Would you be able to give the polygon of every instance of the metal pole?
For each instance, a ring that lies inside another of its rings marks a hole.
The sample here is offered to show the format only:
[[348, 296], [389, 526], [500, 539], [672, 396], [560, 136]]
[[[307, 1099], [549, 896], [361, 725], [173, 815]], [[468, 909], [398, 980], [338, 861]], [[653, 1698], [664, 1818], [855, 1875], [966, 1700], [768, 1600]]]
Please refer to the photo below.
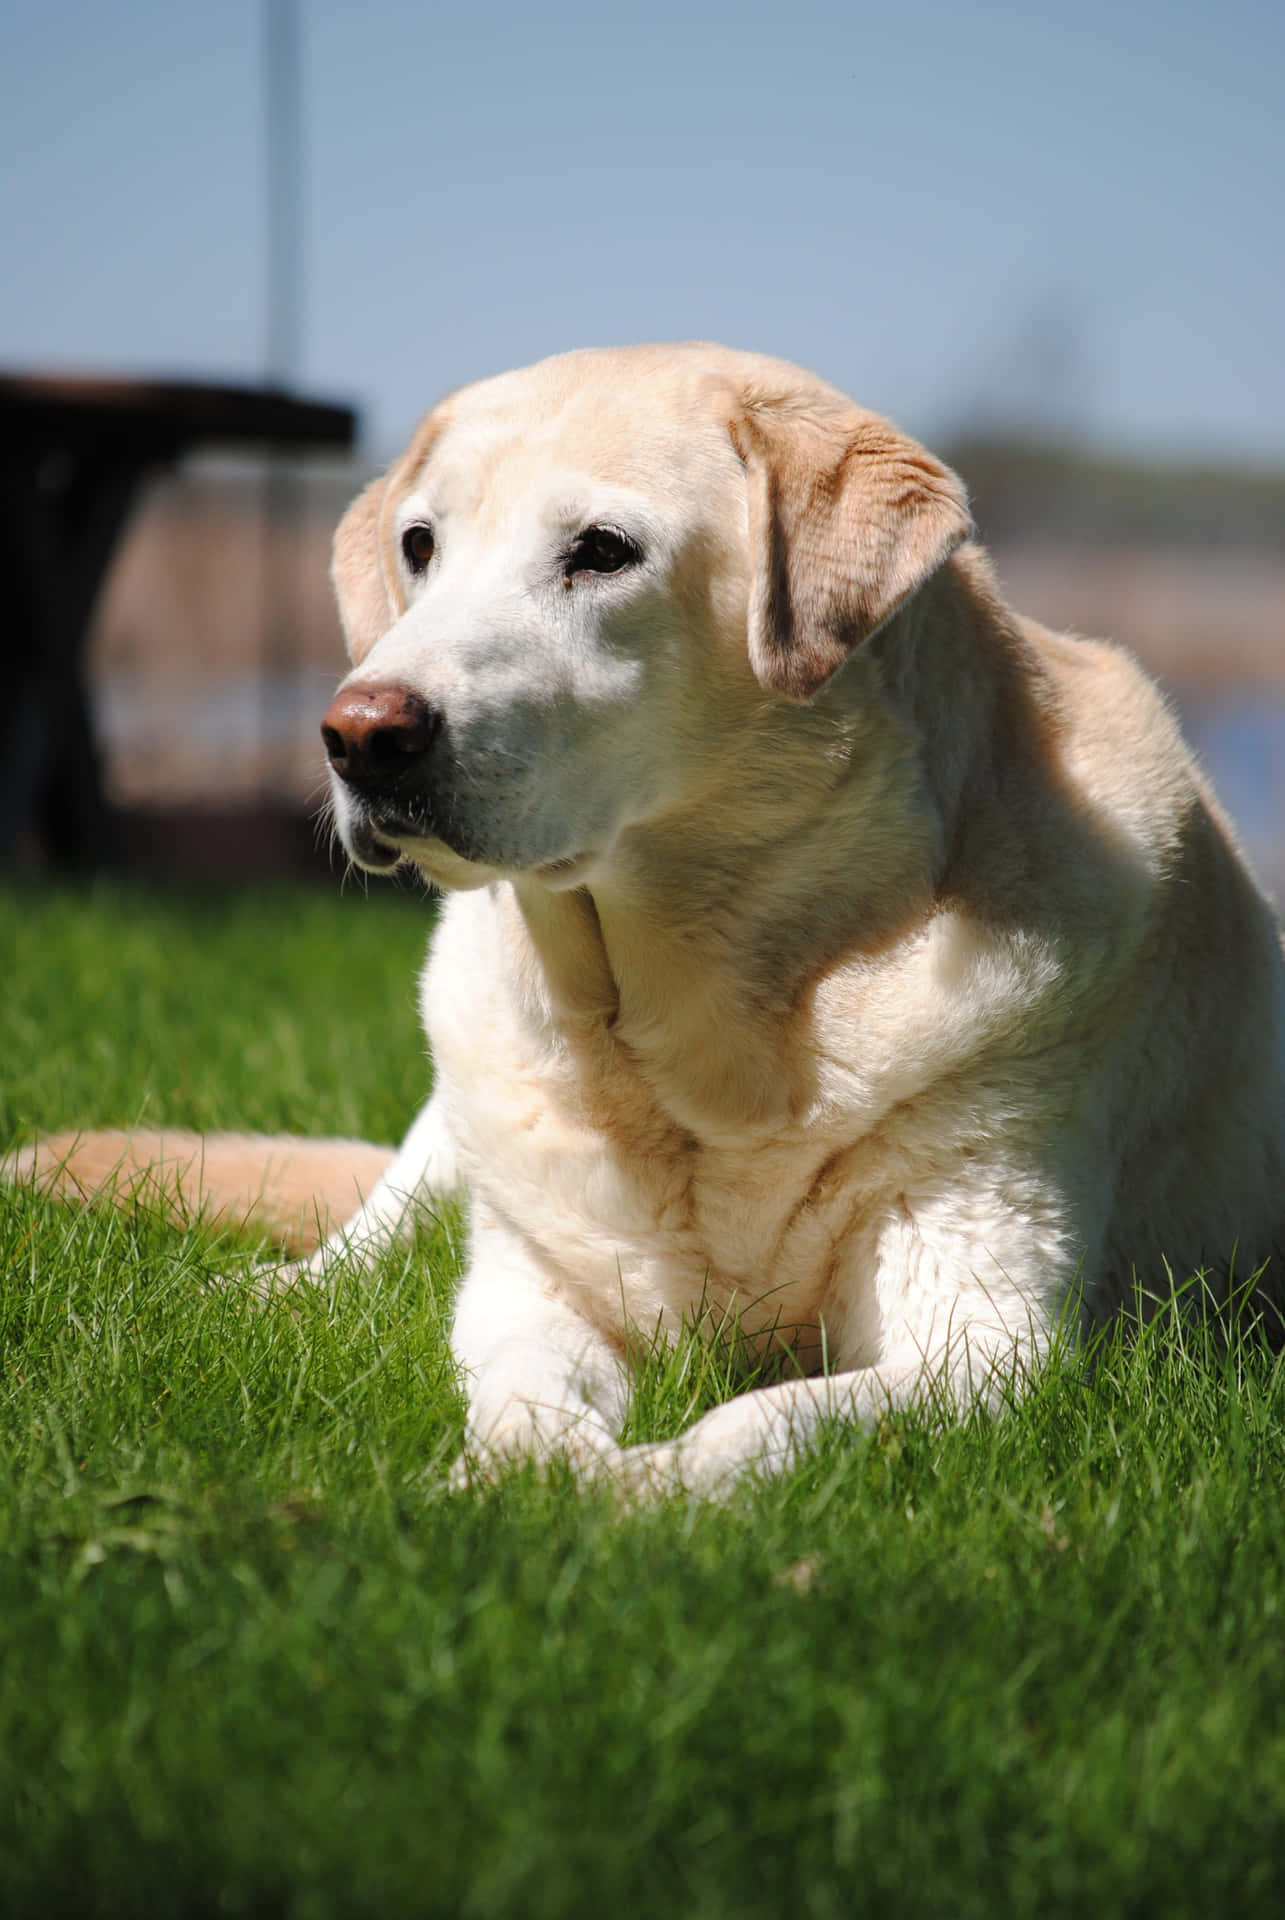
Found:
[[[296, 0], [264, 0], [265, 202], [265, 375], [267, 386], [287, 390], [298, 384], [301, 356], [302, 316], [302, 193], [299, 24]], [[289, 796], [289, 769], [280, 761], [302, 729], [303, 715], [295, 722], [292, 680], [296, 663], [296, 629], [293, 568], [300, 520], [299, 488], [284, 448], [269, 450], [264, 495], [263, 562], [263, 670], [259, 702], [260, 774], [265, 800], [279, 804]]]
[[299, 31], [296, 0], [265, 0], [264, 26], [267, 188], [265, 373], [269, 386], [289, 387], [298, 377], [301, 343], [301, 214], [302, 198]]

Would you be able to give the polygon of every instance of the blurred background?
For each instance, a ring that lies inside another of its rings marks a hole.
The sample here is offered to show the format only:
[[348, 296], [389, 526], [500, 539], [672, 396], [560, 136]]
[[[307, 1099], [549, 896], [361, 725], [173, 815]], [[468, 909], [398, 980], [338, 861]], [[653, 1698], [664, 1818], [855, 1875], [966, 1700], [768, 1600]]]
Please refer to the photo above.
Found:
[[4, 551], [21, 583], [5, 637], [8, 701], [0, 741], [0, 857], [21, 870], [108, 863], [199, 877], [327, 869], [309, 817], [321, 793], [318, 722], [343, 661], [325, 573], [330, 533], [343, 506], [445, 388], [571, 346], [704, 336], [798, 360], [898, 420], [960, 468], [1015, 604], [1051, 623], [1128, 642], [1171, 692], [1268, 885], [1285, 885], [1285, 232], [1285, 11], [1276, 0], [1079, 0], [1079, 4], [795, 4], [415, 5], [406, 0], [224, 0], [219, 7], [11, 0], [0, 18], [0, 486]]

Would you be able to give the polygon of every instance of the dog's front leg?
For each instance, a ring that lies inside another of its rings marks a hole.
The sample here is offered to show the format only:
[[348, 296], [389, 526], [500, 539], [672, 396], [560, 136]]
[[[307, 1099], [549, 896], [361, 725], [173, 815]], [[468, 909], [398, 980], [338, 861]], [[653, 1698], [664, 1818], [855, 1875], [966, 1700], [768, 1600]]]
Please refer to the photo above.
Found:
[[722, 1498], [745, 1476], [771, 1477], [791, 1466], [810, 1448], [824, 1422], [845, 1422], [869, 1430], [895, 1411], [919, 1404], [948, 1417], [958, 1417], [972, 1402], [1000, 1406], [1038, 1359], [1047, 1343], [1032, 1334], [1018, 1340], [984, 1329], [921, 1355], [908, 1348], [885, 1364], [818, 1377], [797, 1379], [743, 1394], [713, 1409], [674, 1442], [624, 1448], [615, 1464], [615, 1474], [630, 1492], [641, 1495], [683, 1491], [704, 1497]]
[[1073, 1287], [1081, 1253], [1066, 1226], [1069, 1207], [1036, 1168], [1025, 1175], [1029, 1209], [997, 1209], [993, 1195], [1018, 1191], [1022, 1169], [988, 1167], [979, 1161], [975, 1177], [910, 1204], [904, 1194], [889, 1209], [872, 1268], [835, 1295], [829, 1331], [837, 1357], [870, 1350], [872, 1318], [880, 1330], [874, 1363], [752, 1391], [713, 1409], [673, 1443], [624, 1449], [615, 1468], [626, 1486], [636, 1492], [679, 1490], [718, 1497], [747, 1475], [771, 1476], [790, 1466], [809, 1448], [822, 1424], [834, 1420], [869, 1429], [899, 1410], [917, 1406], [945, 1419], [958, 1417], [976, 1404], [998, 1410], [1017, 1394], [1046, 1354]]
[[478, 1203], [472, 1222], [470, 1265], [457, 1300], [451, 1348], [463, 1372], [469, 1405], [465, 1456], [455, 1471], [456, 1484], [506, 1458], [547, 1459], [556, 1454], [585, 1465], [615, 1458], [629, 1391], [621, 1356], [611, 1342], [558, 1293], [556, 1282], [519, 1238]]

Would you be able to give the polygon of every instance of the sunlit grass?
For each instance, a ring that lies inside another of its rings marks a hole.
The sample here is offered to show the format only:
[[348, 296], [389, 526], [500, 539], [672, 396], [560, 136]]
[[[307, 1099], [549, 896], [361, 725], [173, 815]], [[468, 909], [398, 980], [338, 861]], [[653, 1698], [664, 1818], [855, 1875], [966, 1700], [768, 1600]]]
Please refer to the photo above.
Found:
[[[245, 1271], [256, 1249], [197, 1221], [175, 1232], [144, 1209], [76, 1213], [17, 1194], [0, 1210], [0, 1911], [8, 1914], [501, 1915], [1274, 1914], [1285, 1899], [1285, 1375], [1268, 1348], [1243, 1329], [1223, 1340], [1168, 1316], [1057, 1357], [1008, 1416], [943, 1426], [909, 1415], [866, 1437], [832, 1429], [796, 1472], [714, 1509], [676, 1501], [634, 1511], [565, 1474], [515, 1470], [490, 1489], [446, 1491], [462, 1413], [445, 1339], [462, 1227], [448, 1212], [363, 1282], [338, 1272], [327, 1291], [252, 1303], [214, 1278]], [[110, 889], [85, 896], [19, 891], [4, 902], [6, 1139], [47, 1126], [155, 1121], [397, 1135], [428, 1084], [412, 1003], [427, 909], [408, 901], [284, 894], [230, 903], [164, 902]], [[632, 1437], [664, 1437], [754, 1372], [729, 1329], [642, 1356]]]

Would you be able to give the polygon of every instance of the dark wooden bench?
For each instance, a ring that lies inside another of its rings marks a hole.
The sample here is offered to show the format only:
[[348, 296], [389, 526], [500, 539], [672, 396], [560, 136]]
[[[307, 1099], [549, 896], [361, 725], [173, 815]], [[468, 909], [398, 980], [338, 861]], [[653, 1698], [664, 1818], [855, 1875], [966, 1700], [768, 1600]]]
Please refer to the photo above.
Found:
[[0, 703], [0, 862], [10, 859], [26, 833], [35, 835], [52, 864], [91, 867], [110, 857], [113, 840], [88, 689], [87, 646], [94, 606], [143, 477], [197, 446], [220, 444], [293, 452], [312, 448], [349, 449], [357, 430], [354, 410], [276, 391], [193, 384], [26, 374], [0, 376], [0, 560], [5, 584], [4, 685]]

